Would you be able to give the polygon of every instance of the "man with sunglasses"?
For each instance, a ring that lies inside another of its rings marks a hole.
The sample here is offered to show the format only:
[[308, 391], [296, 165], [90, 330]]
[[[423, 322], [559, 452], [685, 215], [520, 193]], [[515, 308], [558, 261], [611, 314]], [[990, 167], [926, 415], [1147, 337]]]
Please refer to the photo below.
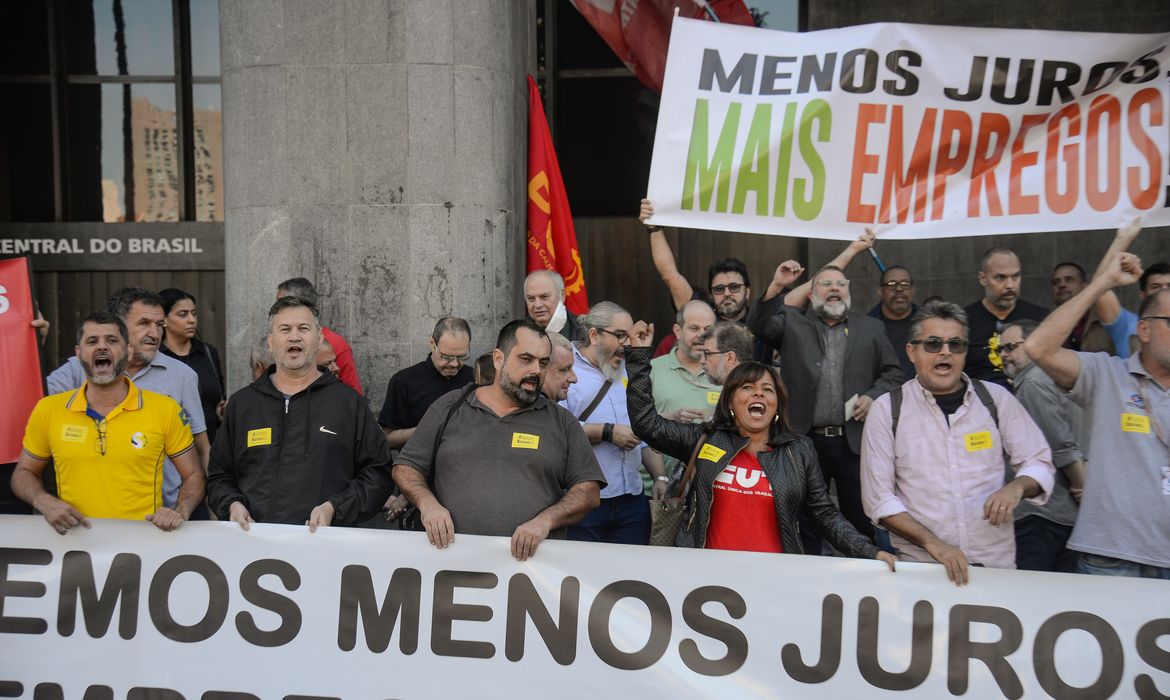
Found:
[[[75, 352], [85, 377], [81, 388], [41, 398], [29, 419], [21, 453], [11, 481], [13, 493], [40, 512], [60, 535], [79, 525], [90, 528], [90, 518], [146, 519], [165, 532], [179, 527], [202, 501], [205, 483], [204, 474], [187, 416], [177, 402], [167, 396], [141, 389], [126, 375], [129, 335], [125, 323], [112, 312], [100, 311], [88, 315], [80, 324]], [[164, 505], [162, 487], [163, 457], [169, 457], [180, 477], [177, 501], [171, 508]], [[50, 460], [54, 462], [58, 496], [47, 494], [42, 482], [42, 472]]]
[[915, 288], [909, 269], [895, 264], [882, 272], [878, 286], [880, 302], [871, 309], [868, 315], [881, 321], [906, 377], [914, 376], [914, 367], [907, 354], [906, 348], [912, 316], [917, 312], [919, 307], [913, 303]]
[[1090, 435], [1088, 473], [1076, 525], [1067, 545], [1079, 554], [1078, 569], [1080, 573], [1170, 579], [1170, 288], [1147, 294], [1140, 304], [1136, 331], [1140, 344], [1138, 352], [1125, 359], [1100, 353], [1075, 352], [1061, 346], [1073, 327], [1101, 295], [1117, 287], [1137, 282], [1142, 273], [1140, 259], [1129, 253], [1111, 252], [1087, 287], [1058, 308], [1026, 339], [1025, 351], [1084, 411], [1086, 428]]
[[[752, 310], [747, 323], [754, 334], [780, 349], [780, 370], [790, 396], [789, 417], [793, 430], [811, 436], [826, 482], [835, 482], [841, 513], [865, 536], [873, 538], [875, 530], [862, 509], [859, 475], [859, 456], [863, 423], [874, 399], [898, 386], [904, 376], [881, 322], [850, 310], [849, 280], [840, 266], [824, 266], [806, 283], [786, 295], [782, 294], [804, 271], [797, 261], [782, 262], [760, 302]], [[803, 533], [806, 552], [820, 552], [820, 541], [810, 526]], [[873, 240], [871, 234], [855, 243], [858, 248]], [[802, 304], [806, 295], [810, 306], [806, 311], [792, 304]]]
[[429, 408], [439, 397], [474, 382], [474, 370], [466, 364], [470, 356], [471, 331], [466, 319], [446, 316], [437, 322], [428, 341], [430, 351], [427, 357], [415, 365], [399, 371], [389, 381], [384, 402], [378, 419], [391, 449], [401, 449], [410, 438]]
[[[876, 523], [886, 528], [901, 560], [942, 563], [950, 580], [960, 586], [968, 582], [968, 563], [995, 568], [1015, 568], [1014, 509], [1023, 498], [1042, 506], [1053, 488], [1054, 471], [1047, 440], [1019, 402], [1003, 387], [969, 378], [963, 371], [969, 349], [966, 313], [956, 304], [930, 301], [914, 317], [907, 352], [916, 369], [916, 376], [874, 403], [865, 424], [861, 457], [861, 482], [865, 512]], [[1005, 461], [1015, 476], [1005, 485]]]

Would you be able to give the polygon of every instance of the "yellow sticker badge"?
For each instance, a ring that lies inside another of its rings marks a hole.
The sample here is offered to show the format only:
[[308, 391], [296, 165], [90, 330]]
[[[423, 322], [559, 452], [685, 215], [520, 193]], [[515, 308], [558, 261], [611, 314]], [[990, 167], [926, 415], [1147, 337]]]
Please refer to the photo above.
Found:
[[536, 435], [526, 434], [517, 432], [513, 434], [512, 438], [511, 447], [521, 449], [538, 449], [540, 437]]
[[263, 428], [248, 431], [247, 438], [247, 448], [259, 446], [270, 445], [272, 442], [272, 428]]
[[63, 425], [60, 437], [62, 441], [74, 443], [83, 442], [88, 432], [88, 428], [84, 426], [70, 425]]
[[964, 436], [967, 452], [973, 452], [988, 449], [993, 446], [993, 439], [990, 431], [980, 431], [982, 432], [971, 433]]
[[1148, 416], [1139, 414], [1123, 413], [1121, 416], [1121, 428], [1123, 432], [1146, 434], [1150, 434], [1150, 420]]
[[718, 462], [727, 452], [710, 444], [704, 444], [698, 456], [699, 459], [703, 459], [714, 462]]
[[710, 405], [717, 405], [720, 395], [720, 391], [707, 391], [707, 403]]

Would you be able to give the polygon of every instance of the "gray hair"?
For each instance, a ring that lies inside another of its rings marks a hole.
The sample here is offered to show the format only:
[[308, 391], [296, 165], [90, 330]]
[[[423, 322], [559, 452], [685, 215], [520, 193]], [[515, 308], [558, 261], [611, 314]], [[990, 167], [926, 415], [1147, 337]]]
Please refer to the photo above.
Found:
[[456, 317], [444, 317], [437, 322], [433, 330], [431, 337], [437, 346], [443, 335], [450, 334], [464, 334], [471, 338], [471, 331], [469, 325], [466, 320]]
[[564, 349], [572, 353], [573, 349], [572, 342], [559, 333], [555, 332], [547, 332], [547, 335], [552, 345], [553, 349], [559, 348]]
[[533, 271], [526, 276], [524, 283], [524, 290], [526, 291], [528, 282], [538, 276], [546, 276], [552, 280], [557, 291], [563, 294], [565, 289], [564, 280], [560, 274], [551, 270], [542, 269]]
[[699, 299], [692, 299], [683, 304], [678, 310], [676, 314], [676, 324], [681, 328], [685, 326], [685, 314], [688, 308], [694, 305], [701, 305], [712, 311], [716, 318], [718, 318], [714, 308], [706, 301]]
[[590, 308], [589, 313], [578, 316], [578, 324], [581, 330], [580, 343], [585, 347], [589, 347], [588, 329], [594, 329], [600, 331], [610, 325], [617, 314], [629, 313], [615, 302], [603, 301], [595, 304]]
[[268, 344], [269, 333], [264, 333], [259, 338], [258, 342], [253, 345], [250, 354], [250, 365], [254, 367], [258, 364], [262, 364], [266, 367], [270, 366], [274, 363], [274, 359]]
[[1001, 336], [1008, 328], [1015, 327], [1019, 328], [1023, 339], [1026, 340], [1039, 325], [1039, 323], [1031, 319], [1020, 319], [1006, 324], [1001, 332]]
[[746, 327], [739, 323], [732, 321], [719, 321], [708, 330], [702, 337], [703, 342], [714, 338], [717, 347], [720, 352], [735, 352], [738, 362], [746, 362], [753, 359], [754, 353], [753, 345], [754, 337]]
[[922, 325], [925, 321], [933, 318], [956, 321], [962, 325], [964, 338], [968, 335], [968, 321], [966, 313], [960, 305], [950, 302], [940, 300], [927, 302], [912, 318], [908, 336], [911, 341], [919, 339]]

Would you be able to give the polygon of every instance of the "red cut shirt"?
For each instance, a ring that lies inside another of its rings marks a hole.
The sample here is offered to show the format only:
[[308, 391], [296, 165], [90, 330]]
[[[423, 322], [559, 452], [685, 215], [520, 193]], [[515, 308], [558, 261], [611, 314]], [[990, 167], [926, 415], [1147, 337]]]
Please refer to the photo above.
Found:
[[706, 548], [728, 550], [780, 553], [784, 551], [775, 505], [772, 488], [755, 454], [742, 449], [732, 460], [722, 473], [717, 476], [714, 484], [711, 513], [707, 531]]

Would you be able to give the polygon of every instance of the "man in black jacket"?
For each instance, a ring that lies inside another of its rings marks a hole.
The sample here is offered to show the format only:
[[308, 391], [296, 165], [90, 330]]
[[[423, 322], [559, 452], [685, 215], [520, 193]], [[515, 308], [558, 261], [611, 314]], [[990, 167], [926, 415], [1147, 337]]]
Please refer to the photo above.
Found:
[[[801, 274], [802, 267], [793, 261], [782, 262], [759, 304], [754, 305], [747, 324], [754, 333], [781, 350], [780, 370], [790, 396], [789, 417], [794, 432], [808, 434], [814, 443], [826, 482], [835, 481], [841, 512], [860, 533], [872, 538], [875, 531], [861, 507], [860, 480], [860, 444], [864, 418], [874, 400], [903, 382], [903, 372], [881, 322], [850, 310], [849, 280], [840, 267], [829, 265], [817, 272], [809, 283], [783, 297], [782, 292]], [[819, 543], [811, 533], [806, 533], [805, 552], [818, 553]], [[806, 312], [790, 304], [802, 304], [807, 293], [810, 307]]]
[[389, 473], [390, 452], [382, 431], [363, 397], [314, 363], [322, 337], [316, 306], [296, 296], [284, 296], [271, 307], [269, 343], [275, 363], [269, 372], [232, 396], [210, 457], [207, 492], [210, 506], [220, 519], [230, 519], [247, 529], [250, 522], [308, 524], [311, 531], [320, 525], [351, 525], [370, 518], [380, 510], [393, 488]]

